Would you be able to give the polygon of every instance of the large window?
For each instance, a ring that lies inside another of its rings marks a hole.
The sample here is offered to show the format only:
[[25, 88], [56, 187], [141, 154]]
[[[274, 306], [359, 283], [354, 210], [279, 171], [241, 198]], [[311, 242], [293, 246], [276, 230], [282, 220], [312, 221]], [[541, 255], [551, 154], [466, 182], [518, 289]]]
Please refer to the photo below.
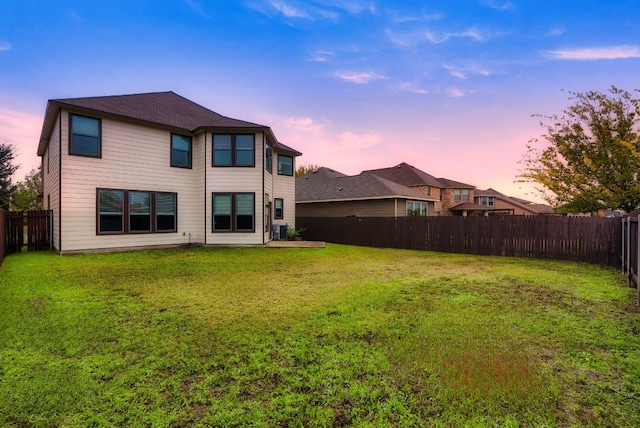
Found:
[[255, 165], [255, 143], [253, 134], [235, 134], [231, 135], [227, 134], [213, 134], [213, 149], [212, 166], [232, 166], [251, 167]]
[[407, 216], [427, 216], [428, 212], [427, 203], [423, 202], [413, 201], [407, 201], [406, 205], [407, 207]]
[[469, 189], [454, 189], [454, 200], [457, 201], [469, 201]]
[[69, 154], [76, 155], [94, 157], [101, 157], [101, 123], [100, 119], [93, 118], [72, 114], [70, 114], [70, 131]]
[[177, 195], [173, 193], [138, 191], [115, 189], [97, 189], [97, 234], [104, 234], [172, 232], [177, 232]]
[[252, 193], [212, 193], [213, 217], [213, 232], [253, 232], [255, 229], [255, 195]]
[[275, 208], [274, 211], [274, 218], [277, 219], [282, 219], [284, 218], [284, 214], [283, 199], [281, 198], [275, 198], [274, 201]]
[[171, 166], [173, 167], [192, 168], [192, 137], [174, 134], [171, 134]]
[[293, 176], [293, 157], [285, 155], [278, 155], [278, 174], [281, 175]]

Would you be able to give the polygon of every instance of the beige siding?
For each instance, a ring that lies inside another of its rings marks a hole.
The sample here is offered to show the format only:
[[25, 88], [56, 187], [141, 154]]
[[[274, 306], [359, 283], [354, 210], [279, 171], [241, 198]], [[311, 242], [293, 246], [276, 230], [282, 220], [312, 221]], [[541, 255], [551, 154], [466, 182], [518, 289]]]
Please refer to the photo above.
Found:
[[[264, 159], [263, 138], [262, 133], [255, 133], [255, 162], [254, 167], [211, 167], [212, 152], [211, 133], [207, 139], [206, 150], [207, 154], [206, 181], [206, 244], [213, 245], [260, 245], [264, 243], [264, 195], [265, 191], [263, 183]], [[255, 228], [254, 232], [242, 232], [238, 233], [230, 232], [213, 232], [212, 223], [213, 219], [212, 212], [212, 193], [255, 193], [255, 200]]]
[[[275, 224], [285, 224], [292, 228], [295, 228], [296, 207], [295, 200], [295, 176], [278, 175], [277, 170], [277, 154], [274, 153], [273, 189], [274, 194], [273, 198], [279, 198], [283, 199], [283, 206], [284, 210], [282, 219], [273, 220]], [[296, 165], [296, 160], [294, 157], [293, 171], [295, 171]]]
[[[68, 113], [64, 112], [62, 118], [63, 155], [62, 194], [62, 251], [79, 251], [83, 250], [180, 244], [188, 241], [188, 234], [192, 233], [193, 240], [201, 229], [203, 211], [200, 196], [196, 187], [198, 170], [170, 167], [170, 132], [108, 119], [102, 119], [102, 158], [96, 158], [68, 155]], [[173, 192], [178, 194], [178, 233], [164, 233], [101, 235], [96, 234], [96, 188]]]
[[60, 151], [60, 133], [59, 120], [57, 120], [50, 137], [46, 151], [42, 158], [43, 162], [43, 208], [53, 210], [53, 245], [55, 249], [60, 250], [60, 208], [59, 181]]
[[[272, 173], [269, 172], [264, 169], [264, 181], [265, 193], [268, 194], [271, 205], [271, 209], [270, 213], [266, 212], [263, 216], [270, 215], [270, 226], [269, 230], [264, 231], [264, 242], [268, 242], [272, 239], [272, 235], [273, 225], [278, 223], [274, 218], [274, 189], [273, 184], [274, 182], [273, 175], [275, 172], [274, 165], [272, 165]], [[266, 141], [263, 147], [266, 155]], [[265, 206], [265, 211], [268, 211]]]
[[296, 207], [296, 215], [299, 217], [343, 217], [347, 216], [370, 217], [395, 217], [397, 211], [397, 216], [406, 216], [406, 200], [386, 199], [382, 200], [371, 200], [339, 202], [298, 203]]

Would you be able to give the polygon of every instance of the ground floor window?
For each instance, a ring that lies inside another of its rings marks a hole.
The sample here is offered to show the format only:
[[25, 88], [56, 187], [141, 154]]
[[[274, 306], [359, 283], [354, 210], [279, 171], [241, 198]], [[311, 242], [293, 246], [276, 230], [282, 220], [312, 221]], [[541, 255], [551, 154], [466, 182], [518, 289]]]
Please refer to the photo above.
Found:
[[97, 234], [148, 233], [177, 232], [177, 193], [140, 191], [117, 189], [97, 189]]
[[427, 216], [428, 211], [426, 202], [411, 201], [407, 201], [407, 216]]
[[283, 219], [284, 217], [284, 206], [283, 199], [281, 198], [276, 198], [275, 197], [274, 202], [275, 207], [274, 214], [275, 219]]
[[213, 232], [255, 232], [255, 193], [212, 193]]

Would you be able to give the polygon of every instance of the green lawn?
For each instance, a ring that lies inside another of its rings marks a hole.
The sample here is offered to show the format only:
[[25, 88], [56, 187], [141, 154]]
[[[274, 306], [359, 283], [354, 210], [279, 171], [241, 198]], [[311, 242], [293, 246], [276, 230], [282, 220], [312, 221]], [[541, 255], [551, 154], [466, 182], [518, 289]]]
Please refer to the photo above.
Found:
[[618, 270], [576, 263], [328, 245], [326, 249], [224, 248], [178, 249], [95, 255], [60, 256], [50, 253], [19, 253], [8, 256], [0, 270], [0, 426], [372, 426], [640, 426], [640, 315], [633, 299], [636, 291], [626, 287]]

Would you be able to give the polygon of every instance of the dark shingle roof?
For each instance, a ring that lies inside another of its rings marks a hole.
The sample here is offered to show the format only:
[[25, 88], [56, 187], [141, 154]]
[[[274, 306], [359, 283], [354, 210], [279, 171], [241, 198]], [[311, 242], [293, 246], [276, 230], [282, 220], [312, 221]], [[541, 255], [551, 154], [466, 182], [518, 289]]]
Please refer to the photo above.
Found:
[[117, 119], [138, 122], [148, 125], [190, 132], [195, 132], [205, 129], [241, 129], [255, 131], [264, 130], [277, 148], [285, 152], [296, 156], [302, 154], [297, 151], [278, 142], [269, 127], [224, 116], [210, 110], [173, 92], [172, 91], [149, 93], [125, 95], [59, 99], [49, 100], [41, 135], [38, 151], [39, 156], [43, 154], [57, 116], [58, 107], [64, 108], [87, 114], [92, 114], [103, 117], [112, 117]]
[[362, 173], [356, 176], [348, 176], [324, 167], [315, 172], [296, 178], [296, 202], [327, 201], [367, 199], [379, 199], [399, 197], [422, 200], [436, 200], [415, 190], [372, 174]]
[[185, 129], [191, 131], [204, 127], [229, 127], [266, 128], [265, 126], [226, 117], [212, 111], [173, 92], [164, 92], [111, 96], [107, 96], [51, 100], [53, 103], [69, 107], [76, 107], [97, 112], [138, 120], [155, 124]]
[[424, 185], [441, 188], [445, 186], [437, 179], [429, 174], [404, 162], [393, 167], [370, 170], [363, 171], [363, 173], [373, 174], [378, 176], [406, 186], [415, 186]]
[[465, 189], [463, 188], [473, 189], [476, 187], [475, 186], [463, 183], [448, 179], [444, 178], [438, 178], [438, 180], [442, 183], [442, 187], [446, 188], [450, 188]]

